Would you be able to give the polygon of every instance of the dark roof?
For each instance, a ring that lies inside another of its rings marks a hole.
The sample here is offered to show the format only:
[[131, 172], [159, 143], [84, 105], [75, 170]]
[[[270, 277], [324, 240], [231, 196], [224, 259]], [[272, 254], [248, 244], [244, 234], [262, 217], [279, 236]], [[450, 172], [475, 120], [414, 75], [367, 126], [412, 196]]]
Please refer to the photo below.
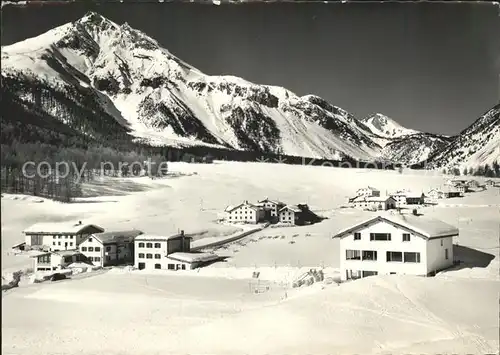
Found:
[[139, 230], [126, 230], [124, 231], [113, 231], [101, 233], [93, 234], [94, 238], [98, 239], [102, 244], [119, 243], [133, 242], [136, 237], [143, 234], [143, 232]]

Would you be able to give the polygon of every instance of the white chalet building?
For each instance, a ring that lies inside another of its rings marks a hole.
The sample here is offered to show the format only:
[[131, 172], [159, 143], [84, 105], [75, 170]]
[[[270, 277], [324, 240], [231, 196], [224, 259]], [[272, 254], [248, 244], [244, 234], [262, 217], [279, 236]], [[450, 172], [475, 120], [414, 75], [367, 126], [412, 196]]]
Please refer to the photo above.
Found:
[[104, 229], [96, 225], [90, 224], [84, 224], [80, 221], [76, 223], [67, 222], [53, 223], [39, 223], [35, 224], [23, 231], [27, 248], [46, 248], [52, 251], [65, 250], [76, 250], [80, 243], [89, 236], [94, 233], [99, 233], [104, 232]]
[[366, 186], [368, 187], [358, 189], [356, 192], [356, 195], [359, 196], [380, 196], [380, 190], [370, 186]]
[[350, 204], [357, 208], [368, 209], [387, 210], [396, 208], [397, 201], [393, 197], [389, 196], [368, 196], [360, 195], [350, 200]]
[[236, 206], [229, 206], [225, 209], [226, 217], [226, 221], [233, 223], [258, 223], [265, 218], [265, 211], [263, 207], [258, 206], [248, 203], [248, 200]]
[[274, 219], [278, 218], [279, 211], [286, 205], [285, 203], [275, 200], [271, 200], [267, 198], [265, 199], [260, 201], [255, 205], [258, 207], [262, 207], [265, 211], [269, 213], [269, 217], [274, 218]]
[[134, 253], [134, 239], [144, 233], [138, 230], [129, 230], [125, 231], [113, 231], [93, 234], [84, 240], [79, 246], [79, 250], [96, 266], [103, 266], [114, 265], [133, 261]]
[[425, 276], [447, 268], [453, 265], [453, 237], [459, 235], [458, 229], [439, 220], [431, 219], [424, 216], [388, 214], [375, 217], [354, 225], [333, 236], [340, 239], [340, 269], [342, 281], [360, 278], [372, 275], [397, 274], [419, 275]]

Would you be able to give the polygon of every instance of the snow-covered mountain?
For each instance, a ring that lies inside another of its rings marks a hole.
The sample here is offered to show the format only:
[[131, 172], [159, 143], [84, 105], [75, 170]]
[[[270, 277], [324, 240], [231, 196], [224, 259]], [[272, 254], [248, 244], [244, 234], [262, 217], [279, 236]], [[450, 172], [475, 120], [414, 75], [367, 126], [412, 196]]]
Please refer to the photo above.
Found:
[[319, 158], [339, 158], [343, 156], [368, 160], [380, 156], [381, 148], [369, 135], [369, 130], [350, 114], [314, 95], [300, 97], [281, 87], [258, 85], [233, 76], [208, 76], [173, 55], [151, 38], [125, 24], [119, 25], [95, 13], [89, 13], [77, 21], [55, 28], [37, 37], [25, 40], [2, 48], [2, 90], [26, 106], [34, 107], [91, 136], [98, 136], [100, 129], [126, 131], [138, 139], [157, 145], [203, 145], [244, 150], [253, 150]]
[[376, 113], [363, 119], [362, 121], [370, 130], [374, 134], [384, 138], [397, 138], [413, 134], [420, 133], [420, 132], [415, 130], [406, 128], [402, 126], [394, 120], [380, 113]]
[[418, 133], [410, 135], [396, 138], [387, 141], [382, 150], [382, 156], [387, 159], [393, 161], [409, 166], [419, 163], [428, 159], [430, 155], [447, 147], [451, 140], [451, 139], [443, 136], [426, 133]]
[[498, 104], [483, 115], [470, 126], [464, 130], [452, 140], [450, 144], [433, 154], [429, 159], [427, 163], [427, 168], [451, 168], [455, 167], [459, 168], [483, 166], [487, 163], [491, 168], [492, 162], [500, 162], [500, 104]]

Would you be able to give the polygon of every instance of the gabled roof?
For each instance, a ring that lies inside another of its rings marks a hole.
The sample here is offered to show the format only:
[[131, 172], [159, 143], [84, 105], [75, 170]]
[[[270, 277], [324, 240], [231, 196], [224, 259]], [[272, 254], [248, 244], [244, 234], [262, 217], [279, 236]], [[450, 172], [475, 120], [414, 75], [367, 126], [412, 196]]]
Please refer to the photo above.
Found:
[[91, 237], [93, 237], [99, 241], [103, 244], [122, 243], [128, 243], [133, 242], [136, 237], [143, 234], [143, 232], [138, 230], [127, 230], [123, 231], [113, 231], [93, 234]]
[[340, 231], [332, 237], [337, 238], [341, 238], [355, 231], [372, 224], [380, 222], [386, 222], [396, 226], [413, 232], [427, 239], [456, 236], [459, 235], [459, 230], [455, 227], [439, 220], [423, 216], [391, 214], [387, 214], [385, 215], [380, 215], [360, 222]]
[[79, 234], [87, 230], [90, 233], [97, 233], [104, 232], [104, 229], [98, 226], [93, 224], [89, 224], [66, 222], [53, 222], [49, 223], [38, 223], [31, 226], [23, 231], [24, 234]]
[[231, 212], [243, 206], [247, 206], [250, 208], [257, 210], [259, 209], [259, 207], [254, 205], [247, 202], [243, 202], [238, 205], [234, 206], [227, 206], [225, 210], [225, 212]]
[[285, 206], [278, 211], [281, 212], [285, 210], [289, 210], [295, 212], [295, 213], [299, 213], [303, 211], [299, 206], [295, 205], [287, 205]]
[[182, 238], [183, 237], [187, 239], [191, 239], [193, 238], [189, 235], [184, 234], [176, 234], [168, 236], [164, 236], [145, 234], [141, 234], [135, 238], [135, 241], [166, 241], [174, 239]]
[[365, 189], [370, 189], [368, 190], [376, 191], [380, 192], [381, 191], [377, 189], [377, 188], [369, 186], [365, 187], [364, 187], [357, 190], [358, 191]]
[[385, 202], [390, 199], [392, 199], [395, 201], [393, 197], [391, 196], [358, 196], [352, 199], [351, 198], [351, 202]]
[[277, 200], [272, 200], [266, 197], [264, 200], [258, 201], [258, 203], [264, 203], [268, 202], [278, 205], [284, 205], [286, 204], [282, 202]]

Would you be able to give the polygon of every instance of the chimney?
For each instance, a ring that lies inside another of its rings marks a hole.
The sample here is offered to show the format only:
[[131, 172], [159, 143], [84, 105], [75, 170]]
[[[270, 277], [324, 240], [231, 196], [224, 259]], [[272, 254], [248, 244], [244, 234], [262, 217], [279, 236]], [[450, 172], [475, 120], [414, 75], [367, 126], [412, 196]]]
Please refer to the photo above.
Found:
[[82, 221], [79, 221], [78, 224], [81, 225], [82, 225]]
[[183, 237], [184, 235], [184, 230], [181, 230], [180, 233]]

